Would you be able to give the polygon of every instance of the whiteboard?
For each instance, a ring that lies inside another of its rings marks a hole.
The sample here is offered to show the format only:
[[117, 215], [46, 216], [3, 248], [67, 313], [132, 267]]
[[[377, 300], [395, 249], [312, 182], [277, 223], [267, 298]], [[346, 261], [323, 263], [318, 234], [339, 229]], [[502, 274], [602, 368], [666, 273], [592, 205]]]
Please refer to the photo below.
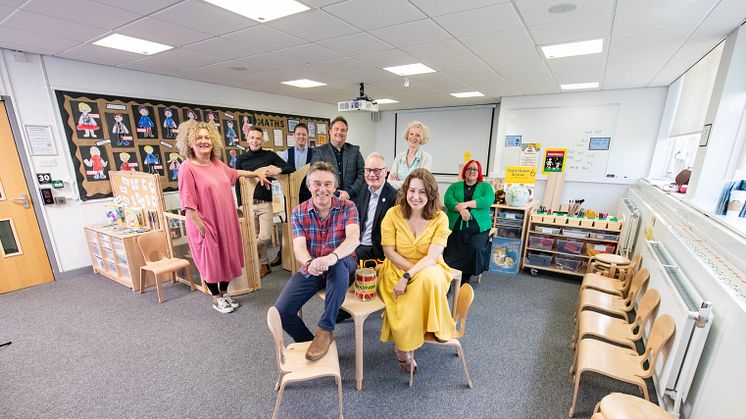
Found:
[[[615, 147], [615, 133], [619, 112], [619, 103], [606, 105], [517, 109], [506, 110], [502, 114], [505, 126], [504, 135], [521, 135], [523, 143], [541, 143], [540, 158], [537, 167], [538, 179], [545, 179], [547, 175], [541, 175], [541, 168], [544, 151], [548, 148], [567, 148], [566, 180], [601, 180], [606, 179], [609, 158]], [[517, 164], [520, 157], [520, 148], [505, 148], [501, 161], [503, 167]], [[611, 137], [609, 150], [589, 150], [590, 137]], [[504, 139], [497, 140], [504, 143]]]
[[457, 175], [458, 167], [463, 161], [464, 152], [469, 151], [472, 159], [480, 160], [485, 176], [488, 172], [495, 105], [481, 105], [476, 106], [451, 108], [438, 108], [396, 111], [396, 118], [395, 155], [407, 149], [407, 145], [403, 137], [403, 133], [410, 122], [416, 120], [421, 122], [428, 127], [430, 134], [429, 142], [420, 148], [432, 155], [432, 172], [438, 174]]

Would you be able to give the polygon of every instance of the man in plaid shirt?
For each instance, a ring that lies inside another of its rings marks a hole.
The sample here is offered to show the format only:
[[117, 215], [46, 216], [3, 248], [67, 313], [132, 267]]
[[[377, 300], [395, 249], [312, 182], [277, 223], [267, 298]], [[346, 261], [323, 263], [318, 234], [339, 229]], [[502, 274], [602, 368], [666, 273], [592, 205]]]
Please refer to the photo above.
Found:
[[[336, 322], [337, 315], [345, 297], [349, 282], [349, 277], [356, 267], [355, 250], [359, 243], [360, 232], [358, 211], [352, 201], [335, 197], [334, 193], [338, 185], [335, 167], [325, 162], [315, 162], [309, 169], [306, 181], [313, 198], [302, 203], [293, 210], [292, 221], [293, 250], [296, 258], [302, 266], [290, 279], [283, 289], [274, 305], [280, 313], [284, 330], [297, 342], [313, 341], [306, 352], [306, 358], [313, 361], [320, 359], [326, 354], [333, 339], [332, 335]], [[314, 337], [297, 312], [318, 290], [326, 287], [325, 307]]]

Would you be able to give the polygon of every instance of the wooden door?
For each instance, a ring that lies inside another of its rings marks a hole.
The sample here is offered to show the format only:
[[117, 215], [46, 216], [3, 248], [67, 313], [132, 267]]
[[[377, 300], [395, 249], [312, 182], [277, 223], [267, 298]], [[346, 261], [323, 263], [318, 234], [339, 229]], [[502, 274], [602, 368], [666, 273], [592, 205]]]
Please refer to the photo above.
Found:
[[36, 217], [21, 165], [18, 151], [15, 144], [4, 102], [0, 100], [0, 162], [0, 294], [54, 280], [53, 274]]

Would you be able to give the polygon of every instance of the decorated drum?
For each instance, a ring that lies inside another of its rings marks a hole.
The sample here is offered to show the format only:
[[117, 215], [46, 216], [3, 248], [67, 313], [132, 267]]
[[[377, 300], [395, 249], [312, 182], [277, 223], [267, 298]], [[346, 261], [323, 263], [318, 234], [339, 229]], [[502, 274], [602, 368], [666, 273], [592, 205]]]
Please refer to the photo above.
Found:
[[361, 301], [368, 301], [373, 300], [376, 296], [377, 277], [375, 269], [370, 268], [362, 268], [356, 270], [354, 289], [355, 297]]

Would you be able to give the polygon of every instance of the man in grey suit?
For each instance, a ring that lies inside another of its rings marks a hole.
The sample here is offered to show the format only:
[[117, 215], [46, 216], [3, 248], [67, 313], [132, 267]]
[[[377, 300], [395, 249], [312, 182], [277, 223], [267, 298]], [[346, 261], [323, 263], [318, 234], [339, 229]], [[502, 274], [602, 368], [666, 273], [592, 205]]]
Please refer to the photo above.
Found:
[[338, 172], [340, 183], [335, 195], [347, 199], [354, 199], [364, 183], [364, 161], [358, 146], [350, 144], [346, 142], [348, 129], [347, 121], [342, 116], [338, 116], [332, 121], [330, 129], [330, 142], [326, 144], [316, 147], [311, 162], [324, 161], [336, 167]]

